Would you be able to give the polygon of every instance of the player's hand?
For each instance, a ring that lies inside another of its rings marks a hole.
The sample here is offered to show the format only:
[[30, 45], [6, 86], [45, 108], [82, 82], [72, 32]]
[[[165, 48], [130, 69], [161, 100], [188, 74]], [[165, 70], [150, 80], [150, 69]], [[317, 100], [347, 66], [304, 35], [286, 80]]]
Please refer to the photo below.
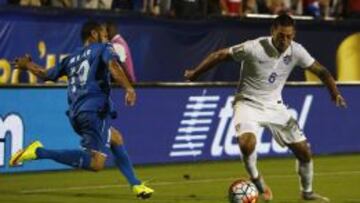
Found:
[[126, 89], [125, 98], [125, 104], [128, 106], [133, 106], [135, 104], [136, 100], [136, 94], [134, 89], [132, 88], [128, 88]]
[[21, 57], [15, 58], [15, 60], [10, 63], [14, 66], [14, 68], [23, 70], [27, 69], [27, 64], [31, 62], [32, 60], [30, 56], [31, 55], [26, 54], [25, 56]]
[[197, 79], [196, 71], [191, 69], [186, 69], [188, 70], [185, 70], [184, 76], [187, 82], [188, 81], [193, 81]]
[[347, 105], [345, 99], [339, 94], [338, 94], [335, 99], [336, 106], [339, 107], [343, 108], [347, 108]]

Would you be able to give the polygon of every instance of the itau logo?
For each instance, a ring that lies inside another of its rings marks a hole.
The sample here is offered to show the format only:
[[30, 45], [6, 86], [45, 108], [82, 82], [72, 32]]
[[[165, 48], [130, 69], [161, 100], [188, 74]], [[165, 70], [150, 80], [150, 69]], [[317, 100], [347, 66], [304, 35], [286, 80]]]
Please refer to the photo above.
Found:
[[203, 149], [208, 136], [215, 112], [218, 106], [218, 102], [221, 98], [217, 95], [206, 95], [206, 90], [204, 90], [203, 95], [197, 96], [190, 96], [187, 103], [185, 112], [183, 114], [183, 118], [180, 123], [175, 140], [172, 146], [170, 153], [170, 157], [186, 157], [190, 156], [193, 157], [201, 155], [203, 153]]
[[[226, 96], [225, 103], [220, 102], [220, 95], [206, 95], [206, 90], [201, 96], [190, 96], [181, 121], [170, 152], [170, 157], [194, 157], [204, 155], [205, 144], [210, 144], [210, 157], [237, 156], [241, 155], [238, 144], [234, 142], [235, 132], [233, 117], [233, 110], [232, 105], [234, 98], [233, 96]], [[269, 153], [283, 154], [288, 153], [288, 148], [280, 146], [272, 136], [271, 140], [263, 139], [265, 134], [264, 128], [260, 128], [257, 137], [257, 146], [256, 151], [260, 154], [271, 154]], [[304, 129], [313, 100], [313, 95], [306, 95], [302, 104], [302, 108], [298, 110], [291, 108], [287, 109], [294, 119], [298, 121], [300, 129]]]

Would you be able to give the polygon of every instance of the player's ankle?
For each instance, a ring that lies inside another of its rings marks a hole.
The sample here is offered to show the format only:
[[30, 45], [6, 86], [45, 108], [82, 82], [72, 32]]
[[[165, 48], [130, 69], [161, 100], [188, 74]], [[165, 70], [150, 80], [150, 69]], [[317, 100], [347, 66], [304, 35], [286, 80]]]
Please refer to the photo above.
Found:
[[263, 194], [265, 191], [265, 187], [266, 187], [263, 180], [262, 181], [262, 177], [259, 175], [258, 177], [254, 178], [249, 178], [251, 179], [251, 183], [252, 181], [258, 190], [260, 194]]

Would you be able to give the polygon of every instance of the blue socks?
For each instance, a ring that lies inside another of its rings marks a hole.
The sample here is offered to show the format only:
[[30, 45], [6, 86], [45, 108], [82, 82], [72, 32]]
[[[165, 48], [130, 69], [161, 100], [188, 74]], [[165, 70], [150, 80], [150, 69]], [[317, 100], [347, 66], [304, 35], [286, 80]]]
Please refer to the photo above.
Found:
[[133, 169], [132, 164], [129, 158], [125, 148], [123, 145], [116, 145], [118, 146], [112, 145], [111, 148], [111, 150], [114, 156], [114, 159], [115, 163], [119, 169], [123, 174], [124, 175], [131, 186], [141, 184], [141, 181], [137, 179]]
[[[87, 169], [90, 170], [91, 156], [88, 152], [80, 150], [50, 150], [42, 148], [38, 148], [36, 152], [37, 156], [37, 159], [50, 159], [63, 164], [77, 168]], [[118, 168], [126, 178], [128, 182], [131, 186], [141, 184], [141, 181], [137, 179], [133, 169], [132, 164], [129, 158], [125, 148], [122, 144], [117, 146], [112, 145], [111, 150], [113, 154], [115, 163]]]
[[91, 155], [88, 152], [80, 150], [50, 150], [42, 148], [38, 148], [36, 151], [37, 157], [37, 159], [50, 159], [63, 164], [77, 168], [87, 169], [90, 170]]

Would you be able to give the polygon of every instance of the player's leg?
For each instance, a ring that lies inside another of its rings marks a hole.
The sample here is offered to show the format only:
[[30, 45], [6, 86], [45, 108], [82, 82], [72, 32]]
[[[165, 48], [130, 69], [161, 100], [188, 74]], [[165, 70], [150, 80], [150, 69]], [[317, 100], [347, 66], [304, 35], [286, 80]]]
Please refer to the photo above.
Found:
[[243, 132], [245, 133], [240, 133], [237, 139], [238, 139], [239, 146], [243, 157], [243, 162], [244, 160], [246, 170], [252, 179], [256, 178], [260, 175], [259, 174], [256, 164], [257, 166], [257, 154], [255, 150], [256, 144], [256, 135], [252, 132]]
[[40, 142], [36, 141], [28, 146], [23, 150], [20, 151], [13, 156], [10, 161], [10, 166], [14, 166], [25, 161], [33, 160], [46, 159], [50, 159], [62, 164], [64, 164], [72, 167], [85, 169], [94, 171], [98, 171], [102, 169], [104, 165], [106, 158], [103, 154], [95, 151], [79, 150], [53, 150], [44, 148]]
[[111, 150], [114, 156], [114, 159], [115, 163], [119, 169], [126, 178], [128, 182], [131, 186], [133, 191], [136, 195], [136, 196], [140, 198], [145, 199], [150, 197], [154, 191], [154, 190], [150, 188], [143, 183], [137, 178], [133, 168], [133, 166], [125, 148], [122, 134], [119, 131], [113, 127], [110, 128], [111, 140]]
[[114, 159], [115, 163], [119, 169], [126, 178], [128, 182], [131, 186], [141, 184], [141, 182], [136, 176], [133, 168], [132, 163], [125, 148], [122, 135], [121, 134], [118, 130], [112, 127], [110, 128], [111, 138], [111, 149], [113, 156], [114, 154]]
[[302, 193], [302, 198], [305, 200], [315, 200], [320, 199], [328, 202], [328, 198], [324, 197], [313, 192], [312, 184], [313, 182], [313, 166], [312, 155], [310, 147], [303, 132], [299, 127], [297, 121], [291, 117], [285, 125], [271, 125], [270, 128], [275, 139], [281, 146], [288, 146], [295, 156], [297, 160], [296, 165], [297, 171], [299, 175], [300, 179], [300, 186]]
[[23, 150], [21, 150], [12, 157], [10, 161], [10, 165], [16, 165], [24, 161], [39, 159], [50, 159], [62, 164], [78, 168], [87, 169], [87, 170], [96, 171], [103, 169], [105, 162], [106, 158], [106, 154], [102, 152], [103, 150], [103, 146], [104, 138], [99, 137], [99, 129], [101, 129], [104, 124], [100, 119], [96, 117], [94, 119], [94, 114], [85, 113], [81, 113], [73, 120], [72, 124], [76, 126], [77, 132], [81, 134], [83, 146], [84, 150], [53, 150], [44, 148], [41, 143], [37, 141], [31, 144]]
[[98, 171], [103, 170], [106, 159], [106, 155], [100, 152], [87, 150], [54, 150], [42, 148], [38, 148], [36, 151], [37, 157], [37, 159], [50, 159], [55, 161], [59, 163], [74, 167], [75, 168], [80, 168], [97, 172]]
[[109, 136], [107, 130], [109, 127], [109, 122], [107, 118], [99, 115], [97, 112], [82, 112], [73, 118], [70, 118], [70, 121], [75, 131], [80, 135], [81, 139], [81, 145], [84, 150], [48, 150], [41, 148], [38, 149], [37, 152], [39, 159], [44, 158], [53, 160], [70, 166], [77, 167], [93, 171], [101, 171], [104, 167], [107, 156], [105, 151], [106, 146], [109, 146]]
[[245, 168], [249, 175], [251, 180], [256, 186], [263, 199], [266, 201], [269, 201], [273, 199], [273, 196], [270, 188], [266, 185], [262, 176], [261, 176], [257, 167], [257, 162], [256, 141], [257, 143], [256, 136], [258, 131], [260, 127], [257, 123], [238, 123], [236, 126], [236, 130], [237, 138], [239, 145], [243, 158]]
[[330, 200], [326, 197], [325, 197], [313, 192], [313, 186], [312, 188], [313, 180], [313, 165], [311, 149], [310, 149], [309, 145], [306, 140], [300, 142], [288, 144], [289, 149], [291, 150], [297, 159], [296, 166], [297, 173], [299, 174], [300, 179], [300, 183], [301, 195], [304, 200], [317, 200], [319, 199], [327, 202]]
[[261, 127], [257, 121], [262, 119], [263, 113], [260, 108], [256, 108], [252, 102], [247, 100], [240, 100], [235, 103], [234, 108], [234, 121], [237, 139], [240, 149], [242, 153], [245, 168], [249, 175], [252, 181], [256, 186], [261, 195], [264, 200], [268, 201], [272, 199], [272, 194], [270, 188], [265, 185], [263, 178], [260, 174], [257, 167], [257, 154], [256, 149], [257, 135], [261, 128]]
[[313, 175], [313, 163], [312, 161], [310, 148], [308, 145], [307, 141], [303, 141], [296, 143], [288, 144], [289, 149], [292, 151], [295, 156], [297, 160], [296, 165], [296, 170], [300, 177], [300, 188], [302, 192], [311, 192], [313, 188], [312, 189]]

